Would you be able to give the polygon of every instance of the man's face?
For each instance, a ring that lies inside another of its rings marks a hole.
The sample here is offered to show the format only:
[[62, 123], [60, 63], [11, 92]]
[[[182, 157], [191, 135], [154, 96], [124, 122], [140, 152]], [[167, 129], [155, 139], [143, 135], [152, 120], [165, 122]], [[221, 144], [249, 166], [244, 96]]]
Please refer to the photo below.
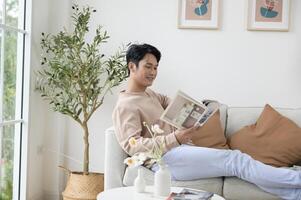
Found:
[[131, 76], [135, 82], [140, 87], [146, 87], [151, 86], [157, 75], [158, 62], [155, 56], [151, 54], [146, 54], [142, 60], [138, 63], [139, 67], [138, 67], [133, 63], [131, 63], [130, 68], [130, 72]]

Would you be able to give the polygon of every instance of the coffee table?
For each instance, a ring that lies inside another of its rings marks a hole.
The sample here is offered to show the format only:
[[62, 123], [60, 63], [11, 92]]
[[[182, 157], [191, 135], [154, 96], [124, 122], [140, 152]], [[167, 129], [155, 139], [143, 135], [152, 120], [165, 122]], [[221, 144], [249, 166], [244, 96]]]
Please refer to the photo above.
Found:
[[[98, 194], [97, 199], [98, 200], [124, 200], [164, 200], [168, 197], [155, 197], [153, 194], [153, 186], [146, 186], [145, 192], [141, 193], [139, 193], [135, 192], [135, 190], [133, 186], [129, 186], [131, 187], [122, 187], [106, 190]], [[213, 200], [225, 200], [224, 198], [216, 194], [214, 194], [214, 196], [210, 199]], [[171, 192], [180, 192], [183, 188], [181, 187], [171, 187]]]

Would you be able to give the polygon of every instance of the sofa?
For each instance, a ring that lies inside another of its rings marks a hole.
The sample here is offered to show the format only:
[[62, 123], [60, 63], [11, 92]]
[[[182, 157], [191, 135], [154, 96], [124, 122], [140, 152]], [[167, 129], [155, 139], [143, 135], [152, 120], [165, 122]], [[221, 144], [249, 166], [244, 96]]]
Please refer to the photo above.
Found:
[[[215, 178], [212, 178], [189, 181], [172, 181], [172, 186], [185, 187], [210, 191], [222, 196], [228, 200], [248, 200], [252, 199], [261, 200], [273, 200], [280, 199], [275, 196], [263, 191], [255, 185], [235, 177], [219, 177]], [[128, 156], [119, 145], [116, 139], [113, 126], [106, 130], [105, 137], [105, 182], [104, 184], [105, 190], [113, 188], [133, 185], [134, 180], [137, 175], [137, 169], [127, 167], [123, 162]], [[263, 107], [229, 107], [225, 105], [221, 105], [220, 110], [220, 118], [224, 133], [227, 138], [236, 131], [247, 125], [255, 123], [263, 109]], [[275, 108], [279, 113], [291, 119], [301, 127], [301, 109], [279, 108]], [[147, 168], [143, 168], [146, 181], [148, 185], [153, 185], [154, 173]], [[298, 168], [298, 166], [294, 166], [293, 168]]]

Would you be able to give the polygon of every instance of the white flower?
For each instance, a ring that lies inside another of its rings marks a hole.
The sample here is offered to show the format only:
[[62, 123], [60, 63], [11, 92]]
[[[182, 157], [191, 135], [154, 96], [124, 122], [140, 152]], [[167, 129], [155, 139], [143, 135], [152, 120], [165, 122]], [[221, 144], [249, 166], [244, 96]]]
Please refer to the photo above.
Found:
[[159, 134], [163, 134], [164, 132], [160, 127], [158, 124], [155, 124], [151, 126], [151, 129], [154, 133]]
[[[130, 167], [136, 167], [144, 164], [145, 161], [149, 158], [153, 159], [157, 162], [161, 161], [162, 157], [164, 153], [163, 149], [163, 144], [162, 144], [158, 141], [156, 141], [156, 135], [158, 134], [162, 134], [165, 132], [159, 127], [158, 123], [151, 126], [151, 128], [150, 129], [146, 122], [143, 122], [143, 124], [147, 129], [151, 135], [152, 147], [148, 147], [142, 144], [141, 148], [142, 147], [147, 152], [143, 152], [137, 153], [131, 157], [126, 158], [124, 161], [125, 165], [126, 164]], [[128, 142], [131, 147], [133, 147], [137, 146], [138, 142], [143, 142], [140, 140], [136, 140], [136, 138], [135, 137], [131, 137]]]
[[148, 157], [145, 153], [139, 153], [137, 156], [139, 161], [140, 161], [144, 162]]
[[130, 147], [131, 146], [136, 146], [137, 142], [137, 140], [133, 137], [132, 136], [129, 140]]
[[135, 167], [143, 165], [144, 161], [148, 158], [146, 154], [144, 153], [139, 153], [135, 155], [134, 155], [131, 157], [126, 158], [124, 161], [124, 163], [128, 165], [130, 167]]
[[138, 166], [144, 165], [143, 164], [146, 159], [143, 158], [145, 157], [139, 157], [141, 156], [137, 155], [135, 156], [134, 157], [135, 161], [136, 160], [135, 166], [134, 164], [135, 167]]
[[133, 157], [129, 157], [125, 159], [124, 162], [126, 164], [130, 167], [135, 166], [136, 162], [136, 161]]

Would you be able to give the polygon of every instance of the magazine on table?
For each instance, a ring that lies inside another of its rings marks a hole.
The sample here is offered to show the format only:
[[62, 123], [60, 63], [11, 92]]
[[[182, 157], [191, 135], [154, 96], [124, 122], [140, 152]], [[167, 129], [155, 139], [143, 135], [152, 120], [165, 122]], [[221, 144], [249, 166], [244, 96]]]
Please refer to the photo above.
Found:
[[161, 116], [160, 119], [179, 129], [189, 128], [193, 126], [201, 126], [205, 124], [208, 120], [219, 108], [220, 104], [216, 101], [209, 100], [205, 100], [202, 102], [197, 101], [181, 91], [178, 91], [176, 95], [172, 101], [165, 110]]
[[179, 193], [172, 192], [169, 196], [168, 196], [166, 200], [210, 200], [214, 195], [214, 193], [200, 190], [190, 189], [185, 188]]

